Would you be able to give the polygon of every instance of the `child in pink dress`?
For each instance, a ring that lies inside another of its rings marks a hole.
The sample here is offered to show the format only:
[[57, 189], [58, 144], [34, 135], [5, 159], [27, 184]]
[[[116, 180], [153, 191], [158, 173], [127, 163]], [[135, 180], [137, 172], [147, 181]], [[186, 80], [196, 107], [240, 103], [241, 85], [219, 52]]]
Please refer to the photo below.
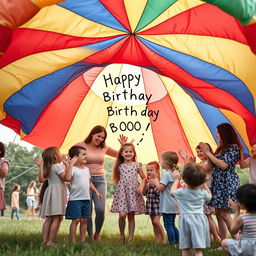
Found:
[[[134, 214], [141, 214], [145, 213], [145, 205], [142, 193], [145, 182], [145, 176], [143, 172], [140, 164], [136, 162], [136, 154], [135, 149], [133, 144], [129, 143], [124, 143], [119, 151], [118, 155], [113, 172], [113, 180], [116, 185], [116, 188], [111, 209], [111, 212], [119, 213], [119, 219], [120, 241], [123, 244], [125, 240], [125, 224], [126, 216], [128, 216], [128, 220], [129, 232], [128, 242], [131, 243], [133, 239], [135, 227], [135, 221]], [[137, 178], [138, 174], [139, 174], [142, 180], [142, 184], [140, 185]]]

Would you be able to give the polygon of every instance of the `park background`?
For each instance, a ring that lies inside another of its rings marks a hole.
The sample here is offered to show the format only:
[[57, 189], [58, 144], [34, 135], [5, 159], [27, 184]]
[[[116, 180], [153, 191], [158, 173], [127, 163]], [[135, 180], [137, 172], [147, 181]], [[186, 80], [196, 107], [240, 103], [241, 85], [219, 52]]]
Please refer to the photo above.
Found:
[[[49, 256], [66, 255], [152, 255], [170, 255], [172, 256], [181, 255], [180, 251], [168, 245], [156, 244], [154, 240], [153, 232], [151, 222], [149, 216], [145, 215], [136, 216], [136, 221], [135, 240], [133, 244], [122, 246], [118, 241], [119, 237], [118, 224], [118, 215], [109, 212], [114, 191], [114, 186], [111, 179], [112, 175], [112, 168], [115, 161], [111, 158], [106, 158], [105, 163], [106, 177], [108, 185], [107, 194], [106, 219], [103, 227], [102, 238], [102, 242], [98, 243], [90, 243], [85, 248], [78, 243], [76, 246], [68, 244], [68, 234], [70, 221], [64, 220], [62, 224], [57, 238], [58, 244], [58, 248], [46, 248], [41, 245], [41, 231], [43, 220], [28, 220], [26, 216], [26, 192], [28, 184], [32, 180], [38, 180], [38, 168], [34, 163], [33, 159], [41, 155], [42, 150], [36, 147], [29, 148], [16, 143], [9, 142], [7, 145], [6, 159], [10, 162], [10, 168], [9, 173], [6, 179], [6, 186], [5, 197], [8, 209], [5, 212], [5, 217], [0, 219], [0, 256], [13, 256], [19, 255], [26, 256], [45, 255]], [[19, 221], [10, 219], [10, 215], [11, 211], [10, 204], [12, 188], [14, 183], [21, 185], [20, 200], [20, 206], [21, 220]], [[240, 178], [241, 184], [248, 183], [248, 169], [241, 169], [236, 165], [236, 170]], [[204, 255], [209, 256], [226, 255], [222, 252], [213, 250], [219, 246], [213, 243], [210, 249], [206, 250]], [[182, 170], [183, 165], [181, 162], [180, 166]]]

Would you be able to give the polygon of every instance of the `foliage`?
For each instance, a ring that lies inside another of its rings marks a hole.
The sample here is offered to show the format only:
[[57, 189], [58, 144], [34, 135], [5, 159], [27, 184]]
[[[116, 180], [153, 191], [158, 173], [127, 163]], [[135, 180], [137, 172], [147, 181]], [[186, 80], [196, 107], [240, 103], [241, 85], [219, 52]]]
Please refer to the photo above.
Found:
[[236, 166], [236, 171], [239, 177], [240, 183], [242, 185], [243, 185], [249, 182], [249, 170], [248, 168], [242, 169], [238, 166]]
[[[13, 184], [16, 183], [21, 186], [20, 199], [20, 207], [26, 207], [26, 192], [28, 185], [31, 180], [37, 180], [38, 174], [38, 167], [34, 163], [33, 159], [41, 154], [42, 150], [36, 147], [33, 147], [32, 150], [29, 150], [25, 147], [23, 147], [18, 144], [13, 143], [9, 143], [7, 146], [6, 155], [6, 159], [9, 161], [10, 167], [8, 175], [6, 178], [6, 185], [5, 198], [7, 203], [9, 205], [11, 196]], [[19, 174], [23, 175], [18, 176]], [[24, 174], [21, 173], [25, 172]]]

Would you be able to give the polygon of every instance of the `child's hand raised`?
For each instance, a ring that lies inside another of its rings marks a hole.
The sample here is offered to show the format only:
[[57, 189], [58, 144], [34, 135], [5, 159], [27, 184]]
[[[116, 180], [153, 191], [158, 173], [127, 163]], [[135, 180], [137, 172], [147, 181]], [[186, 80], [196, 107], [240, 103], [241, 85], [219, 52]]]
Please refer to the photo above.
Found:
[[127, 137], [122, 134], [120, 136], [119, 134], [119, 139], [118, 140], [120, 143], [122, 145], [126, 143], [128, 139], [128, 137]]
[[229, 198], [228, 203], [229, 207], [235, 211], [235, 212], [239, 212], [240, 210], [239, 206], [236, 201], [234, 201], [230, 199]]
[[206, 143], [200, 142], [199, 145], [200, 149], [205, 153], [209, 153], [210, 152], [210, 148], [208, 144]]
[[188, 158], [188, 154], [187, 151], [185, 151], [179, 150], [178, 152], [182, 159], [185, 160]]
[[69, 165], [73, 165], [77, 162], [78, 158], [79, 157], [75, 156], [71, 159], [70, 159], [69, 163], [71, 164]]
[[151, 172], [147, 175], [149, 175], [149, 179], [153, 179], [157, 178], [157, 175], [153, 172]]
[[190, 156], [192, 157], [188, 157], [190, 158], [188, 159], [190, 163], [196, 163], [196, 157], [194, 156]]
[[69, 163], [69, 159], [68, 155], [64, 155], [64, 153], [61, 157], [61, 161], [66, 165], [70, 164]]
[[157, 177], [153, 178], [148, 179], [148, 183], [152, 184], [153, 185], [157, 186], [159, 182], [158, 181]]
[[172, 174], [174, 179], [176, 180], [180, 180], [181, 179], [181, 175], [179, 170], [177, 169], [175, 170], [174, 170]]
[[39, 166], [40, 166], [44, 163], [43, 162], [41, 159], [37, 157], [37, 158], [34, 159], [35, 164]]

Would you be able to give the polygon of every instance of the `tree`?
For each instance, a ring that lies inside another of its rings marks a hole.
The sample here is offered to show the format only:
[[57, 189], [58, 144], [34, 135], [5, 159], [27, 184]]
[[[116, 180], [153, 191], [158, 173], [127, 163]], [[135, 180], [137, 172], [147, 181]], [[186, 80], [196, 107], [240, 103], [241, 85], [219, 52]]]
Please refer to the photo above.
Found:
[[25, 147], [23, 147], [18, 144], [12, 143], [8, 143], [6, 150], [6, 158], [9, 162], [10, 166], [8, 175], [6, 178], [6, 182], [5, 199], [8, 205], [10, 203], [13, 184], [17, 183], [21, 186], [20, 199], [20, 207], [26, 208], [26, 193], [27, 187], [30, 181], [33, 180], [38, 181], [38, 167], [34, 163], [34, 158], [40, 155], [42, 151], [40, 148], [34, 147], [30, 150]]

